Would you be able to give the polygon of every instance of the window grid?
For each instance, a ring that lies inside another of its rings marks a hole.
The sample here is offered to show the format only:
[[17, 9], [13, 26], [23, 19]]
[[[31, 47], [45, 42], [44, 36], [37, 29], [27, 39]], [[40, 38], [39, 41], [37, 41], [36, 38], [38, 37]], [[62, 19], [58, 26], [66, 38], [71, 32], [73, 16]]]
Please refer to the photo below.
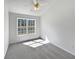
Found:
[[29, 19], [25, 18], [27, 19], [22, 18], [18, 18], [18, 35], [29, 34], [34, 34], [35, 32], [35, 26], [36, 28], [35, 24], [35, 22], [36, 24], [35, 19]]

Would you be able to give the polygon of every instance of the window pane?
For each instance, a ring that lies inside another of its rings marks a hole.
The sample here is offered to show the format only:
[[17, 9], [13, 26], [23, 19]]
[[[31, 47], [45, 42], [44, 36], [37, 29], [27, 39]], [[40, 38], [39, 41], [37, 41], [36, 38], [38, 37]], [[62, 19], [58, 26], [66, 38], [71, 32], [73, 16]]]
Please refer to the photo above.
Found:
[[34, 33], [35, 31], [35, 27], [28, 27], [28, 33]]
[[28, 20], [28, 26], [31, 26], [31, 20]]
[[24, 21], [23, 19], [21, 25], [24, 26]]
[[18, 34], [20, 34], [20, 28], [18, 28]]
[[26, 22], [27, 23], [25, 18], [24, 22], [24, 26], [26, 26]]
[[24, 34], [26, 34], [26, 28], [24, 28]]
[[18, 26], [20, 26], [20, 20], [18, 18]]

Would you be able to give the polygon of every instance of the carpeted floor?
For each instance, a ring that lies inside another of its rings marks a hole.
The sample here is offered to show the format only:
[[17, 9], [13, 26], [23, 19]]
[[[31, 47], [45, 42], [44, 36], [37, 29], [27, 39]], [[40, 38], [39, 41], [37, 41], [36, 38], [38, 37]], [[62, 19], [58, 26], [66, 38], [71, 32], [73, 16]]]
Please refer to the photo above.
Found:
[[50, 43], [46, 44], [35, 48], [22, 44], [18, 44], [10, 45], [7, 52], [5, 56], [5, 59], [75, 59], [75, 56], [74, 56], [67, 52], [55, 46]]

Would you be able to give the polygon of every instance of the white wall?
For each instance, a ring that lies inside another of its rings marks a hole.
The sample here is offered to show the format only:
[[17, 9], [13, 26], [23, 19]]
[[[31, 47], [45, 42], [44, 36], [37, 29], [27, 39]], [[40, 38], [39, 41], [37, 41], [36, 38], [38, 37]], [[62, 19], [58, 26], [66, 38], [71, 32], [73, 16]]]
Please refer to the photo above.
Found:
[[9, 42], [9, 24], [8, 13], [8, 9], [6, 3], [5, 3], [4, 7], [5, 5], [4, 12], [4, 56], [6, 53], [8, 48]]
[[[10, 28], [9, 29], [10, 33], [9, 31], [10, 36], [9, 37], [9, 41], [10, 43], [14, 43], [23, 41], [28, 40], [35, 38], [38, 38], [40, 35], [40, 17], [39, 16], [35, 16], [23, 14], [15, 13], [9, 12], [9, 26]], [[23, 18], [36, 19], [36, 33], [35, 34], [31, 34], [19, 35], [21, 36], [17, 35], [17, 19], [18, 17]]]
[[55, 5], [54, 6], [52, 5], [50, 9], [49, 7], [49, 9], [46, 13], [42, 15], [41, 19], [42, 25], [42, 34], [43, 36], [46, 35], [48, 36], [48, 38], [52, 44], [53, 44], [65, 50], [74, 55], [75, 53], [75, 49], [74, 45], [75, 47], [74, 41], [75, 43], [75, 37], [74, 39], [75, 33], [74, 29], [75, 27], [75, 23], [74, 25], [75, 21], [75, 17], [74, 14], [75, 16], [74, 11], [74, 0], [57, 0], [59, 1], [55, 0], [57, 1]]

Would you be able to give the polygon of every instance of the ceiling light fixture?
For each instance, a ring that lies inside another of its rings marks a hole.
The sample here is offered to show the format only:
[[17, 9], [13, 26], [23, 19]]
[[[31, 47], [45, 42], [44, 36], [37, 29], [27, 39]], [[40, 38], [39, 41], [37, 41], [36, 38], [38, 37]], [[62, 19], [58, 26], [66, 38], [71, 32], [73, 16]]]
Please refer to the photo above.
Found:
[[38, 0], [35, 0], [34, 5], [33, 4], [34, 8], [35, 12], [37, 10], [39, 10], [40, 6], [40, 4]]

